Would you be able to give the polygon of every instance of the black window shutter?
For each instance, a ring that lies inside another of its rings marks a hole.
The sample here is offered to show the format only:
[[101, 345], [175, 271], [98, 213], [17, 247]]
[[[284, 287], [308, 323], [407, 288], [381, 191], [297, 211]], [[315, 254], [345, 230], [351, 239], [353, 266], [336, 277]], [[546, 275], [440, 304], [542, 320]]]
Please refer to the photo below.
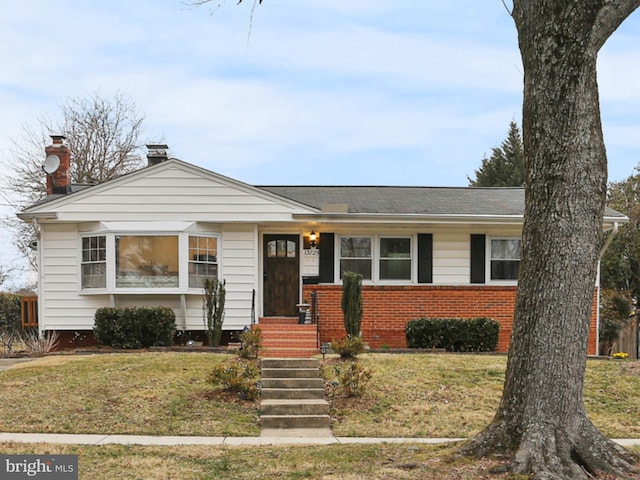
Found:
[[418, 234], [418, 283], [433, 283], [433, 234]]
[[471, 268], [470, 283], [485, 283], [485, 276], [486, 236], [483, 234], [472, 234], [470, 244]]
[[320, 283], [334, 283], [335, 279], [334, 272], [334, 234], [321, 232], [319, 236], [319, 243], [318, 247], [319, 251], [319, 279]]

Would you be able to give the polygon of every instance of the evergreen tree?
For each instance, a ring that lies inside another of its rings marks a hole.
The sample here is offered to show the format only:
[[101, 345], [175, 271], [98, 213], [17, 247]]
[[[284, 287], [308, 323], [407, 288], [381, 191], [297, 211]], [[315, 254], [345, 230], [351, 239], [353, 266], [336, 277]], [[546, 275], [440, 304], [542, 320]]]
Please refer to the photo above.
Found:
[[601, 287], [607, 289], [629, 291], [633, 299], [640, 300], [640, 167], [636, 167], [636, 173], [621, 181], [609, 184], [608, 191], [607, 206], [627, 215], [630, 221], [622, 226], [605, 252], [601, 260]]
[[515, 121], [511, 121], [509, 127], [507, 138], [503, 141], [500, 147], [494, 147], [490, 158], [483, 158], [481, 168], [475, 171], [475, 181], [468, 177], [470, 186], [477, 187], [499, 187], [520, 186], [524, 186], [524, 151], [521, 132]]

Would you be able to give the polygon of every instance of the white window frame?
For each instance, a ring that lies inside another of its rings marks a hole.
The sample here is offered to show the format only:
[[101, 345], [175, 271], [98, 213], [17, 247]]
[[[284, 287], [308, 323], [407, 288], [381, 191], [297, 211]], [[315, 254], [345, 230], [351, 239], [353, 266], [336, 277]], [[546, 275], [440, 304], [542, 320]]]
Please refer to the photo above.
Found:
[[[78, 241], [79, 256], [78, 267], [78, 293], [83, 295], [100, 294], [142, 294], [146, 295], [165, 294], [195, 294], [202, 293], [202, 288], [189, 288], [189, 236], [217, 238], [217, 254], [218, 278], [222, 278], [222, 235], [218, 232], [182, 231], [149, 231], [145, 230], [137, 231], [106, 231], [102, 230], [93, 232], [82, 232]], [[178, 287], [116, 287], [116, 236], [174, 236], [178, 238]], [[82, 238], [97, 237], [100, 236], [106, 237], [106, 288], [82, 288]]]
[[[186, 271], [187, 279], [187, 287], [190, 289], [202, 290], [202, 287], [190, 287], [190, 264], [195, 264], [216, 265], [216, 279], [220, 279], [220, 238], [218, 235], [208, 234], [203, 234], [196, 232], [188, 232], [187, 237], [187, 273]], [[190, 237], [214, 239], [216, 240], [216, 253], [214, 261], [206, 261], [200, 260], [196, 261], [191, 258], [190, 251]]]
[[[488, 280], [487, 284], [488, 283], [508, 285], [517, 285], [517, 279], [494, 279], [492, 276], [492, 245], [494, 240], [501, 241], [501, 240], [512, 241], [519, 241], [522, 248], [522, 241], [521, 237], [513, 236], [495, 236], [493, 237], [486, 237], [488, 238], [486, 250], [486, 276]], [[511, 261], [515, 261], [517, 259], [508, 259]], [[521, 258], [518, 259], [518, 261], [521, 262]]]
[[[107, 288], [109, 275], [108, 268], [108, 249], [109, 251], [107, 235], [98, 233], [100, 234], [90, 234], [82, 235], [80, 239], [80, 286], [82, 290], [103, 291]], [[105, 287], [84, 287], [83, 282], [84, 278], [83, 269], [84, 265], [96, 265], [99, 264], [103, 264], [105, 271], [104, 275], [105, 277]], [[104, 260], [84, 260], [84, 255], [85, 251], [84, 244], [84, 239], [94, 239], [98, 239], [103, 237], [104, 241], [105, 256]]]
[[[370, 283], [374, 281], [375, 277], [375, 256], [376, 243], [374, 235], [358, 234], [346, 234], [344, 235], [340, 235], [336, 246], [337, 248], [335, 257], [337, 258], [337, 268], [336, 270], [339, 282], [341, 282], [341, 266], [342, 260], [354, 260], [369, 261], [371, 265], [371, 278], [369, 279], [363, 278], [363, 283]], [[341, 247], [343, 238], [361, 238], [370, 240], [370, 257], [342, 257], [342, 251]]]
[[[334, 282], [339, 284], [342, 283], [341, 274], [341, 247], [341, 242], [342, 238], [371, 238], [371, 279], [363, 279], [363, 284], [378, 285], [411, 285], [416, 283], [417, 275], [417, 239], [416, 235], [412, 235], [387, 233], [374, 235], [372, 234], [345, 233], [336, 235], [337, 239], [334, 246], [334, 267], [335, 275]], [[395, 238], [410, 239], [410, 251], [411, 273], [409, 279], [402, 279], [396, 280], [380, 278], [380, 264], [381, 258], [380, 254], [381, 238]]]
[[[378, 271], [377, 272], [377, 278], [379, 282], [389, 284], [413, 282], [414, 278], [414, 264], [417, 264], [414, 260], [415, 255], [414, 252], [414, 243], [415, 245], [414, 237], [406, 235], [379, 235], [376, 239], [376, 250], [377, 260], [376, 262]], [[408, 279], [382, 279], [380, 275], [380, 268], [382, 260], [388, 260], [389, 257], [382, 258], [381, 253], [381, 245], [383, 239], [408, 239], [410, 243], [409, 246], [409, 258], [402, 258], [399, 260], [410, 261], [410, 271]]]

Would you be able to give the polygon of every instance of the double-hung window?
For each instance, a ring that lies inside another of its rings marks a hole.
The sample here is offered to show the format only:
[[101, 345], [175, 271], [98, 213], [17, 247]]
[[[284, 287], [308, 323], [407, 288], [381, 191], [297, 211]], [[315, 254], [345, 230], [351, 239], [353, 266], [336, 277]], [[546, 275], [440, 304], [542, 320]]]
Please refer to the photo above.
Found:
[[380, 280], [411, 280], [411, 239], [408, 237], [383, 237], [379, 239], [379, 274]]
[[349, 271], [362, 274], [364, 280], [380, 281], [385, 282], [411, 281], [413, 268], [412, 263], [412, 242], [411, 237], [373, 236], [341, 236], [340, 241], [340, 278], [345, 271]]
[[189, 255], [188, 259], [189, 279], [189, 288], [202, 288], [204, 279], [206, 278], [217, 279], [218, 273], [218, 249], [217, 238], [213, 237], [195, 236], [189, 236]]
[[106, 238], [103, 234], [96, 236], [82, 237], [81, 283], [82, 288], [106, 288]]
[[361, 274], [364, 280], [372, 280], [372, 237], [344, 236], [340, 238], [340, 278], [344, 272], [348, 271]]
[[491, 245], [490, 260], [491, 280], [517, 280], [519, 271], [521, 252], [521, 243], [520, 239], [491, 239]]

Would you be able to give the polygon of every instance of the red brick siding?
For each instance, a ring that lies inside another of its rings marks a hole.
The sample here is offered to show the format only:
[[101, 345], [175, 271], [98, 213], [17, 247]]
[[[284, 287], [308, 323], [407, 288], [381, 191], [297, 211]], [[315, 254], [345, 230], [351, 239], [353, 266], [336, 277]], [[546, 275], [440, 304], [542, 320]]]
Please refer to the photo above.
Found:
[[[420, 317], [441, 318], [466, 318], [487, 317], [497, 320], [501, 326], [498, 344], [498, 352], [504, 352], [508, 350], [511, 332], [516, 292], [516, 286], [435, 286], [363, 286], [363, 312], [362, 330], [364, 340], [373, 348], [380, 348], [383, 344], [393, 348], [406, 348], [405, 325], [407, 321]], [[311, 299], [311, 291], [317, 291], [320, 338], [321, 343], [344, 337], [345, 333], [341, 306], [341, 297], [342, 293], [340, 285], [304, 285], [304, 298]], [[589, 342], [589, 354], [595, 354], [596, 315], [596, 297], [594, 294], [594, 303]]]

